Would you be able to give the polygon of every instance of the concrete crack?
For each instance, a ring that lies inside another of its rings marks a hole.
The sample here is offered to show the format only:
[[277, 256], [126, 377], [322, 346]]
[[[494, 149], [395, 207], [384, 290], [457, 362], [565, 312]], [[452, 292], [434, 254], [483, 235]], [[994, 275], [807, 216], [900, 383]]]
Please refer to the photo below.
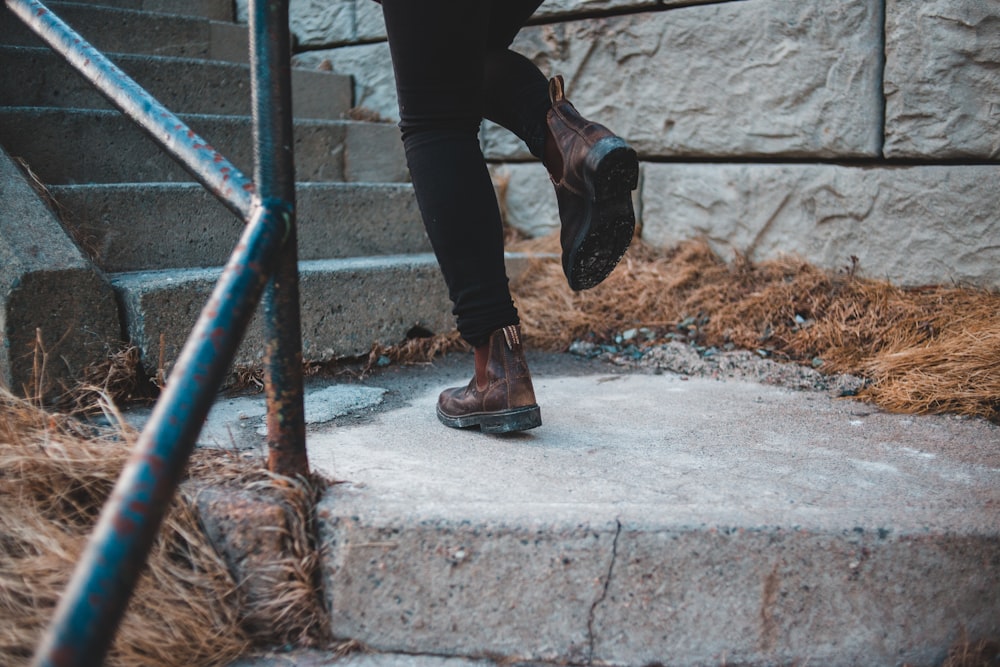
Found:
[[588, 651], [586, 661], [587, 666], [593, 664], [595, 640], [594, 625], [596, 611], [599, 605], [606, 599], [614, 569], [617, 557], [617, 552], [619, 539], [622, 529], [622, 525], [620, 520], [616, 518], [616, 532], [613, 540], [611, 556], [603, 587], [599, 596], [595, 599], [590, 608], [588, 618]]

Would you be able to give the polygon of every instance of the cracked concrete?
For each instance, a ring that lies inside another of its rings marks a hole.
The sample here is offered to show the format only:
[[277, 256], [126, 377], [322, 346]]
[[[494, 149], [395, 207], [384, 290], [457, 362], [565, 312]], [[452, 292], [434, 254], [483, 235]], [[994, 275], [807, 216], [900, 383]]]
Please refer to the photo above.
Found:
[[[810, 664], [937, 665], [955, 639], [1000, 636], [1000, 429], [979, 420], [885, 414], [863, 403], [752, 383], [645, 374], [557, 355], [530, 355], [544, 426], [522, 434], [495, 436], [443, 428], [432, 409], [440, 388], [465, 382], [472, 361], [460, 354], [422, 368], [390, 368], [359, 384], [385, 389], [383, 402], [362, 414], [311, 427], [308, 443], [313, 467], [343, 482], [328, 489], [316, 510], [324, 561], [323, 585], [334, 639], [354, 639], [382, 655], [351, 658], [363, 666], [524, 663], [630, 665]], [[296, 664], [342, 665], [330, 655], [296, 654]]]
[[606, 599], [613, 575], [617, 556], [618, 544], [622, 529], [622, 525], [620, 520], [616, 519], [616, 530], [613, 542], [612, 541], [611, 552], [607, 572], [604, 578], [604, 584], [599, 597], [595, 600], [590, 609], [588, 620], [588, 650], [586, 664], [593, 664], [595, 642], [594, 621], [597, 609]]

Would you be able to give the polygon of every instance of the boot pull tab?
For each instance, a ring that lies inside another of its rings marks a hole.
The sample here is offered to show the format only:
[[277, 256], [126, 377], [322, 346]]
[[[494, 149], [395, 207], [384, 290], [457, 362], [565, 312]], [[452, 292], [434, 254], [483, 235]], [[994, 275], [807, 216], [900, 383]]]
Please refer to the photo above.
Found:
[[565, 98], [564, 87], [564, 80], [562, 75], [557, 75], [551, 79], [549, 83], [549, 88], [550, 102], [554, 105], [560, 102]]
[[516, 345], [518, 346], [521, 344], [519, 331], [517, 325], [509, 325], [502, 328], [507, 348], [513, 351]]

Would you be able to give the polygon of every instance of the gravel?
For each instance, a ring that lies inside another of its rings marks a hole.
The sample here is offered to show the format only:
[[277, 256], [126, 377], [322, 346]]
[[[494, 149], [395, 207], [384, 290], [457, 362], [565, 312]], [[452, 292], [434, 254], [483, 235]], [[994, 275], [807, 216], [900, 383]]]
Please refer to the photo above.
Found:
[[604, 345], [583, 341], [576, 341], [568, 348], [571, 354], [593, 359], [602, 359], [620, 366], [657, 372], [670, 372], [678, 374], [683, 378], [696, 377], [724, 380], [732, 379], [752, 381], [798, 390], [826, 392], [839, 397], [856, 395], [867, 384], [863, 378], [844, 374], [825, 374], [819, 371], [823, 362], [818, 359], [813, 361], [814, 368], [791, 362], [779, 362], [768, 358], [768, 351], [723, 350], [699, 347], [691, 344], [674, 341], [650, 344], [631, 343], [633, 336], [617, 337], [615, 345]]

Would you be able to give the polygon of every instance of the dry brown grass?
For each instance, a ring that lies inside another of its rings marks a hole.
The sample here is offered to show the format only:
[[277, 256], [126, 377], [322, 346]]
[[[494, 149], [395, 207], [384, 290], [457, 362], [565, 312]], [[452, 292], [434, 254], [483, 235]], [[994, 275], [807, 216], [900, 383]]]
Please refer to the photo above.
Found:
[[1000, 662], [1000, 641], [988, 640], [981, 640], [973, 642], [963, 638], [950, 649], [942, 667], [996, 667]]
[[[135, 435], [126, 428], [96, 429], [75, 417], [48, 413], [5, 392], [0, 393], [0, 663], [14, 667], [27, 663], [81, 554], [90, 531], [127, 458]], [[223, 665], [245, 652], [254, 638], [246, 629], [246, 618], [262, 612], [247, 608], [243, 592], [202, 532], [194, 500], [182, 489], [168, 512], [106, 664], [111, 665]], [[261, 484], [266, 476], [254, 464], [225, 453], [197, 452], [189, 467], [189, 476], [204, 480], [241, 480]], [[287, 623], [275, 614], [274, 637], [299, 637], [295, 626], [311, 622], [297, 617], [294, 605], [282, 607]], [[292, 578], [297, 564], [292, 562], [280, 576]], [[104, 407], [114, 417], [113, 408]]]
[[[667, 250], [656, 250], [636, 241], [620, 266], [601, 286], [583, 293], [569, 291], [558, 260], [538, 260], [513, 284], [526, 337], [536, 346], [556, 350], [566, 349], [573, 340], [589, 335], [608, 340], [624, 329], [643, 326], [668, 332], [686, 321], [685, 332], [702, 345], [762, 350], [775, 357], [810, 364], [821, 359], [823, 372], [859, 374], [871, 381], [862, 396], [887, 410], [915, 413], [954, 413], [1000, 420], [1000, 320], [1000, 294], [978, 289], [943, 286], [909, 290], [859, 276], [854, 264], [838, 272], [823, 271], [803, 261], [789, 258], [755, 263], [738, 256], [731, 262], [722, 261], [704, 242], [688, 242]], [[519, 250], [558, 252], [557, 238], [549, 237], [519, 243]]]

